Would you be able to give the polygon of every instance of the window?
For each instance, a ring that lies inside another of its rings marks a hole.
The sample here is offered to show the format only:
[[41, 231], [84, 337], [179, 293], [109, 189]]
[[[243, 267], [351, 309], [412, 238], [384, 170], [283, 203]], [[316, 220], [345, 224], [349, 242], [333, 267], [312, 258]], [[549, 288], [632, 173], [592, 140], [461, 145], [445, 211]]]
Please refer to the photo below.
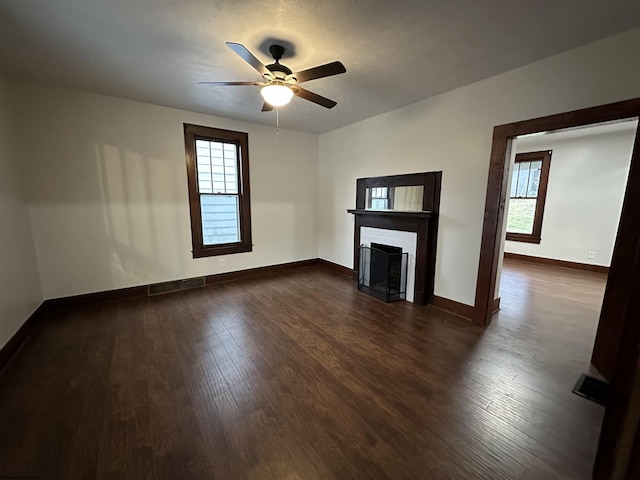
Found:
[[507, 240], [535, 243], [541, 243], [541, 231], [551, 156], [551, 151], [542, 151], [517, 154], [512, 173], [510, 196], [507, 217]]
[[186, 124], [184, 124], [185, 142], [191, 221], [193, 252], [194, 258], [243, 252], [252, 251], [249, 182], [248, 136], [244, 133]]
[[375, 210], [389, 210], [393, 207], [391, 203], [392, 201], [391, 191], [393, 190], [388, 187], [374, 187], [370, 189], [367, 208]]

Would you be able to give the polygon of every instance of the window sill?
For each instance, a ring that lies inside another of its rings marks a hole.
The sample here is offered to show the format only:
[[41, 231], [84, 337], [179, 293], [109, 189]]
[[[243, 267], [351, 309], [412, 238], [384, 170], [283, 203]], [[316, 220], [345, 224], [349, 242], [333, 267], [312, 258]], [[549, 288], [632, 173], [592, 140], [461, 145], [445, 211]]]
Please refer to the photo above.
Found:
[[541, 244], [541, 237], [537, 237], [532, 235], [521, 234], [511, 233], [506, 233], [506, 240], [511, 241], [522, 242], [526, 243]]
[[213, 256], [217, 256], [238, 253], [251, 252], [253, 245], [251, 244], [228, 244], [226, 245], [207, 247], [201, 249], [193, 250], [192, 252], [193, 258], [201, 258]]

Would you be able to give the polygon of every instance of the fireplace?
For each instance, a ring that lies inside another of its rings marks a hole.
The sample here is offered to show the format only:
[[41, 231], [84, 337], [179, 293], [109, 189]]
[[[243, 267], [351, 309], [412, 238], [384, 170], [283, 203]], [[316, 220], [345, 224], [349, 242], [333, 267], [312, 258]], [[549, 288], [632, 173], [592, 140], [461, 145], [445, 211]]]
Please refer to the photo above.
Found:
[[358, 289], [386, 302], [405, 300], [406, 296], [408, 253], [403, 253], [402, 248], [376, 243], [372, 243], [370, 247], [363, 245], [359, 247]]
[[356, 208], [346, 210], [354, 216], [354, 280], [360, 282], [361, 276], [360, 267], [360, 246], [376, 242], [402, 247], [403, 252], [408, 252], [408, 267], [406, 291], [406, 300], [421, 304], [430, 303], [434, 289], [435, 268], [441, 181], [442, 172], [425, 172], [413, 174], [395, 175], [383, 177], [358, 178], [356, 188]]

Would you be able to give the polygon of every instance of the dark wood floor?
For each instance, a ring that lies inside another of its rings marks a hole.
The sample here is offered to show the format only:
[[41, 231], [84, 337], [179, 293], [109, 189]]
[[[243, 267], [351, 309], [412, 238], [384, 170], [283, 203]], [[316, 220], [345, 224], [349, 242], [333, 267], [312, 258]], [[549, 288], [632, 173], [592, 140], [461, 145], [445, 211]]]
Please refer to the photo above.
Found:
[[233, 282], [196, 290], [60, 312], [42, 324], [0, 376], [0, 477], [19, 476], [52, 479], [341, 479], [487, 479], [589, 479], [603, 408], [571, 393], [572, 386], [587, 366], [605, 279], [601, 275], [507, 261], [503, 277], [502, 310], [486, 331], [436, 308], [403, 303], [385, 304], [356, 291], [351, 280], [320, 267], [302, 268], [290, 274]]

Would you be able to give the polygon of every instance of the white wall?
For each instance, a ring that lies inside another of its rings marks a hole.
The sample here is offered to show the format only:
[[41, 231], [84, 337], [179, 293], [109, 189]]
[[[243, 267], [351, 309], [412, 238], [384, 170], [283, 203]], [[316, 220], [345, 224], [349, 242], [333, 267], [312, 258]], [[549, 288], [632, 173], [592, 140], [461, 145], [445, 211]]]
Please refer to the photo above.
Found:
[[[532, 151], [552, 150], [552, 155], [540, 244], [506, 241], [505, 252], [604, 266], [610, 265], [621, 211], [635, 135], [635, 128], [616, 132], [566, 138], [564, 133], [540, 136], [517, 140], [516, 153]], [[595, 252], [595, 259], [588, 259], [587, 252]]]
[[17, 155], [18, 143], [14, 126], [14, 106], [12, 100], [12, 85], [0, 76], [0, 253], [0, 318], [0, 349], [5, 344], [40, 304], [43, 299], [27, 207], [26, 194], [21, 165]]
[[[45, 298], [54, 298], [301, 260], [317, 257], [317, 236], [318, 136], [285, 130], [277, 142], [275, 128], [262, 126], [103, 96], [27, 83], [18, 90], [19, 113], [18, 118], [29, 190], [29, 206]], [[220, 257], [193, 259], [192, 253], [183, 131], [183, 122], [249, 132], [253, 252], [225, 256], [226, 266], [219, 266]]]
[[[640, 28], [625, 33], [408, 106], [320, 136], [319, 209], [319, 254], [322, 258], [351, 268], [353, 255], [353, 218], [345, 210], [355, 206], [355, 179], [362, 177], [439, 170], [443, 171], [441, 208], [435, 284], [436, 295], [471, 305], [474, 301], [493, 126], [640, 96]], [[421, 81], [403, 77], [402, 81]]]

